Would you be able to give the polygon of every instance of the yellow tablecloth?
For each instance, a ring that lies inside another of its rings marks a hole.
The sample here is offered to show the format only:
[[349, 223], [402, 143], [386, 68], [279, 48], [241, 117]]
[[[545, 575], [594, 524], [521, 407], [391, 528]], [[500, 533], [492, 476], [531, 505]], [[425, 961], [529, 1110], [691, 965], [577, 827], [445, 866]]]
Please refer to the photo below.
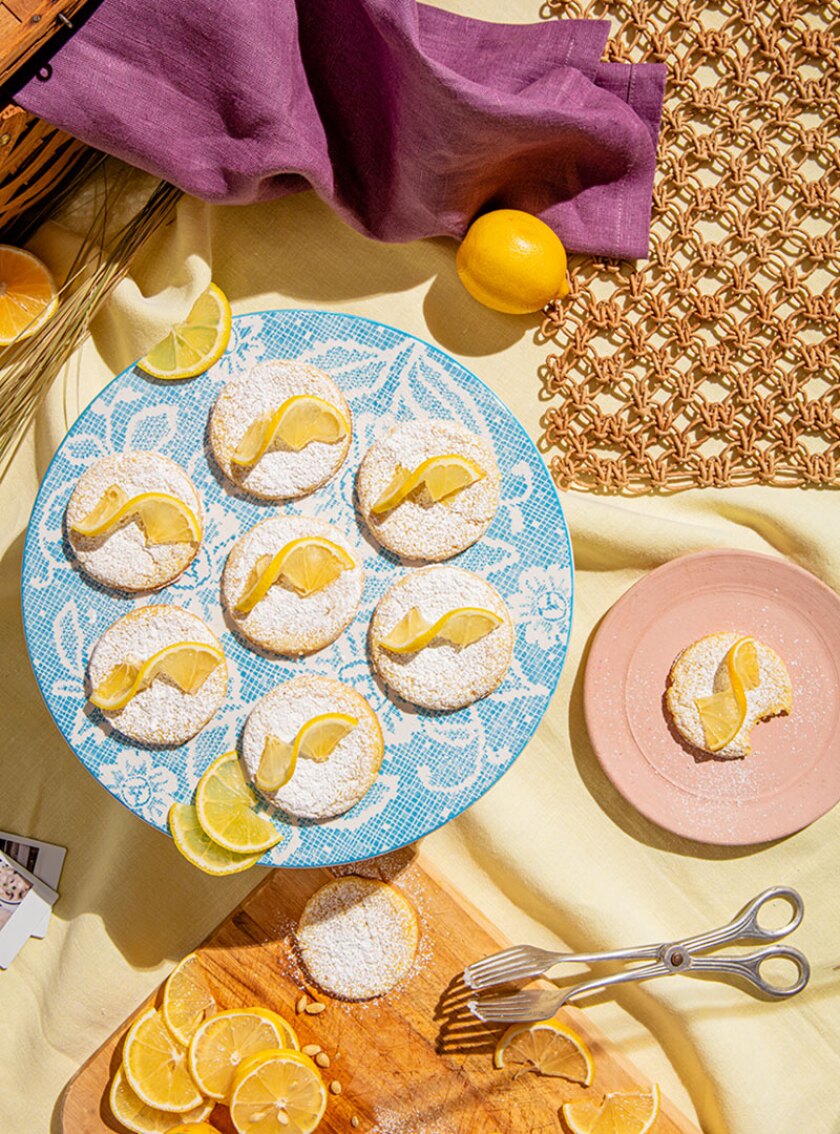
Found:
[[[840, 912], [837, 899], [840, 807], [790, 839], [763, 848], [727, 850], [688, 844], [647, 823], [610, 787], [591, 751], [582, 718], [582, 664], [596, 622], [636, 579], [674, 556], [709, 547], [738, 547], [788, 557], [840, 589], [840, 497], [832, 492], [755, 489], [694, 492], [666, 499], [601, 499], [572, 493], [563, 497], [575, 549], [576, 603], [571, 649], [555, 698], [533, 741], [504, 779], [467, 813], [425, 841], [423, 851], [511, 937], [549, 945], [597, 948], [679, 936], [723, 922], [760, 889], [784, 881], [803, 893], [808, 915], [795, 940], [813, 962], [808, 991], [789, 1003], [767, 1004], [723, 984], [679, 979], [623, 988], [616, 999], [590, 1009], [597, 1023], [709, 1134], [838, 1133], [840, 1069]], [[42, 475], [69, 424], [108, 380], [149, 346], [168, 319], [181, 313], [213, 276], [239, 313], [270, 307], [318, 307], [366, 315], [397, 326], [448, 349], [494, 388], [536, 439], [543, 407], [536, 371], [543, 357], [530, 319], [497, 315], [476, 305], [456, 281], [453, 243], [442, 239], [396, 247], [374, 244], [348, 229], [310, 193], [275, 203], [244, 208], [209, 207], [187, 199], [173, 224], [158, 234], [95, 324], [92, 339], [71, 359], [0, 481], [1, 542], [0, 597], [3, 745], [0, 751], [0, 827], [61, 843], [69, 848], [59, 901], [46, 940], [30, 942], [0, 980], [0, 1011], [6, 1042], [0, 1074], [0, 1130], [5, 1134], [57, 1134], [57, 1097], [76, 1069], [183, 955], [259, 880], [258, 870], [225, 881], [206, 878], [184, 863], [169, 840], [122, 809], [82, 768], [57, 732], [40, 698], [26, 655], [19, 606], [19, 578], [25, 526]], [[490, 14], [475, 0], [452, 0], [445, 6], [473, 15], [533, 19], [527, 0]], [[60, 233], [46, 230], [35, 243], [43, 256], [61, 258]]]

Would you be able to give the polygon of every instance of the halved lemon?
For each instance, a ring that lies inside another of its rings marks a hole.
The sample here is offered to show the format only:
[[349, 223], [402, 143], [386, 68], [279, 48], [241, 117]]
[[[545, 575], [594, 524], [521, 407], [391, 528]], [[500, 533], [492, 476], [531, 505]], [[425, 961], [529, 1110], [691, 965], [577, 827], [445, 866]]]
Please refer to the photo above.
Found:
[[455, 609], [443, 615], [434, 622], [427, 620], [417, 608], [411, 608], [386, 636], [377, 641], [379, 646], [397, 654], [406, 654], [416, 652], [428, 646], [434, 639], [439, 638], [461, 648], [476, 642], [503, 623], [503, 618], [484, 608], [463, 607]]
[[195, 1082], [205, 1096], [228, 1102], [236, 1073], [246, 1059], [264, 1052], [282, 1047], [285, 1042], [285, 1030], [264, 1010], [245, 1008], [221, 1012], [202, 1023], [193, 1035], [189, 1047], [189, 1068]]
[[498, 1068], [511, 1067], [520, 1072], [534, 1071], [547, 1076], [559, 1077], [587, 1086], [591, 1083], [594, 1072], [594, 1063], [590, 1052], [584, 1040], [567, 1026], [556, 1020], [551, 1019], [535, 1023], [511, 1026], [499, 1040], [494, 1053], [494, 1066]]
[[308, 1057], [299, 1052], [287, 1050], [274, 1050], [255, 1057], [241, 1067], [234, 1081], [230, 1103], [230, 1115], [238, 1134], [310, 1134], [320, 1123], [327, 1106], [327, 1092], [317, 1067]]
[[126, 1036], [123, 1049], [122, 1066], [129, 1084], [136, 1095], [149, 1106], [161, 1110], [180, 1113], [199, 1107], [204, 1101], [202, 1094], [190, 1074], [186, 1047], [178, 1042], [167, 1029], [162, 1014], [150, 1007], [133, 1024]]
[[654, 1085], [649, 1092], [619, 1092], [607, 1094], [600, 1104], [584, 1100], [564, 1104], [562, 1108], [563, 1117], [572, 1134], [647, 1134], [658, 1116], [660, 1104], [659, 1087]]
[[437, 503], [483, 478], [487, 474], [476, 462], [455, 453], [428, 458], [412, 471], [399, 465], [392, 481], [372, 506], [373, 515], [381, 515], [395, 508], [413, 492], [423, 484], [432, 501]]
[[199, 823], [195, 807], [175, 802], [170, 809], [168, 820], [171, 834], [178, 850], [190, 863], [209, 875], [224, 876], [244, 871], [257, 863], [262, 855], [258, 854], [242, 855], [225, 849], [208, 837]]
[[265, 791], [276, 791], [292, 778], [299, 755], [317, 762], [324, 762], [342, 739], [358, 725], [358, 718], [342, 713], [325, 713], [312, 718], [302, 725], [291, 744], [272, 735], [267, 736], [255, 779], [258, 787]]
[[320, 537], [303, 537], [286, 543], [274, 556], [263, 555], [257, 560], [252, 570], [244, 593], [236, 605], [236, 613], [247, 614], [265, 597], [271, 586], [282, 580], [295, 590], [301, 597], [306, 597], [329, 585], [345, 570], [352, 570], [356, 565], [354, 560], [342, 547], [327, 539]]
[[208, 370], [222, 356], [230, 340], [232, 312], [226, 295], [213, 283], [198, 297], [184, 322], [178, 324], [137, 363], [140, 368], [154, 377], [166, 380], [176, 380], [194, 377]]
[[706, 747], [711, 752], [720, 751], [732, 741], [744, 724], [748, 709], [746, 692], [757, 687], [761, 681], [755, 640], [749, 636], [735, 641], [726, 656], [726, 672], [724, 680], [728, 681], [727, 687], [706, 697], [696, 698], [695, 702], [703, 727]]
[[196, 516], [186, 503], [177, 497], [166, 493], [145, 493], [130, 497], [117, 485], [110, 485], [87, 517], [71, 527], [71, 531], [85, 537], [96, 537], [114, 529], [125, 520], [136, 516], [143, 527], [147, 546], [169, 543], [186, 542], [198, 542], [201, 538], [201, 526]]
[[178, 1041], [186, 1046], [197, 1028], [202, 1021], [217, 1011], [218, 1006], [207, 984], [201, 962], [196, 954], [192, 953], [183, 959], [175, 968], [165, 983], [161, 1009], [165, 1023], [172, 1034]]
[[282, 837], [268, 817], [256, 810], [258, 799], [245, 778], [237, 753], [229, 752], [219, 757], [208, 767], [199, 780], [195, 795], [195, 806], [198, 820], [207, 836], [226, 850], [245, 855], [261, 854], [281, 841]]
[[147, 688], [157, 677], [166, 676], [184, 693], [195, 693], [214, 670], [225, 661], [224, 653], [217, 647], [203, 642], [182, 642], [172, 644], [159, 651], [142, 663], [129, 661], [120, 664], [112, 669], [103, 681], [91, 693], [90, 700], [95, 706], [106, 711], [118, 711], [142, 690]]
[[204, 1132], [201, 1128], [217, 1132], [202, 1121], [210, 1115], [214, 1106], [213, 1101], [204, 1101], [192, 1110], [179, 1114], [150, 1107], [139, 1098], [130, 1086], [120, 1065], [114, 1073], [109, 1092], [109, 1104], [113, 1115], [119, 1123], [135, 1134], [174, 1134], [190, 1125], [192, 1129]]
[[54, 314], [58, 305], [57, 287], [49, 270], [38, 258], [28, 251], [8, 245], [0, 245], [0, 347], [16, 341], [23, 341], [34, 335]]
[[350, 432], [350, 425], [343, 413], [335, 406], [320, 397], [309, 395], [297, 395], [285, 400], [274, 413], [257, 418], [250, 426], [238, 444], [231, 458], [231, 464], [241, 466], [251, 466], [257, 463], [275, 441], [279, 440], [288, 448], [296, 452], [301, 450], [314, 441], [333, 444], [345, 437]]

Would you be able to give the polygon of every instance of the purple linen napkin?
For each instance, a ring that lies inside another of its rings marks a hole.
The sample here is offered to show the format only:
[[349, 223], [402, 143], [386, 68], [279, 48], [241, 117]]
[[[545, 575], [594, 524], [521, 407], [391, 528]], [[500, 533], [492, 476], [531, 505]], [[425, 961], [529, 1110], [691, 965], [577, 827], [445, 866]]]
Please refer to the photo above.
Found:
[[85, 23], [14, 96], [23, 107], [86, 142], [170, 181], [193, 195], [215, 202], [248, 203], [311, 187], [357, 229], [380, 240], [401, 241], [442, 234], [460, 237], [479, 210], [517, 207], [541, 215], [572, 251], [621, 257], [646, 256], [657, 138], [665, 78], [664, 65], [600, 63], [609, 22], [570, 20], [528, 25], [491, 24], [454, 15], [408, 0], [257, 0], [232, 6], [228, 0], [102, 0]]

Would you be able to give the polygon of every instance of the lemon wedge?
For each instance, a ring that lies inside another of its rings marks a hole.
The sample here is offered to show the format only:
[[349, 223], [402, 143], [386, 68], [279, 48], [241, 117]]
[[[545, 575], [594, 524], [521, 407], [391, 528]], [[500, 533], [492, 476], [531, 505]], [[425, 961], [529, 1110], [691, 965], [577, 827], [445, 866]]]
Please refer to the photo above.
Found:
[[412, 472], [399, 465], [392, 481], [372, 506], [371, 510], [374, 515], [381, 515], [395, 508], [413, 492], [423, 485], [432, 501], [437, 503], [483, 478], [487, 474], [476, 462], [456, 454], [431, 457], [422, 463]]
[[58, 294], [52, 275], [44, 264], [30, 252], [10, 245], [0, 245], [0, 347], [30, 338], [52, 317], [58, 307]]
[[282, 580], [295, 590], [301, 597], [306, 597], [326, 587], [344, 571], [353, 569], [356, 565], [355, 561], [342, 547], [327, 539], [320, 537], [304, 537], [289, 542], [273, 556], [264, 555], [257, 560], [251, 572], [245, 591], [235, 608], [237, 613], [247, 614], [265, 597], [272, 585]]
[[319, 397], [312, 395], [297, 395], [287, 399], [274, 413], [259, 417], [250, 426], [239, 442], [231, 458], [231, 464], [238, 466], [251, 466], [257, 463], [274, 442], [279, 440], [290, 450], [298, 452], [314, 441], [333, 444], [347, 436], [350, 430], [349, 422], [337, 407]]
[[212, 1101], [204, 1101], [192, 1110], [179, 1114], [150, 1107], [137, 1096], [130, 1086], [120, 1065], [114, 1073], [109, 1092], [109, 1104], [112, 1113], [119, 1123], [134, 1134], [174, 1134], [178, 1130], [189, 1129], [203, 1131], [208, 1130], [215, 1134], [215, 1130], [202, 1121], [209, 1116], [215, 1106]]
[[204, 1100], [189, 1071], [186, 1047], [178, 1042], [166, 1028], [162, 1014], [150, 1007], [132, 1025], [125, 1038], [122, 1060], [122, 1066], [131, 1089], [147, 1106], [176, 1113], [186, 1112], [202, 1105]]
[[226, 295], [212, 282], [195, 302], [184, 322], [178, 324], [137, 363], [142, 370], [156, 378], [164, 380], [178, 380], [194, 377], [208, 370], [225, 352], [230, 338], [232, 314]]
[[195, 807], [175, 802], [170, 809], [168, 820], [171, 834], [178, 850], [190, 863], [209, 875], [224, 876], [244, 871], [256, 864], [261, 856], [257, 854], [246, 855], [234, 853], [223, 848], [208, 837], [199, 822]]
[[281, 841], [282, 837], [268, 817], [256, 810], [258, 800], [245, 778], [236, 752], [229, 752], [219, 757], [208, 767], [199, 780], [195, 795], [195, 807], [199, 823], [207, 836], [224, 849], [242, 855], [261, 854]]
[[695, 701], [703, 727], [706, 747], [711, 752], [720, 751], [732, 741], [743, 726], [747, 713], [747, 691], [757, 688], [760, 682], [760, 673], [755, 640], [749, 636], [735, 641], [726, 656], [726, 668], [724, 680], [728, 682], [727, 687], [706, 697], [696, 698]]
[[255, 779], [257, 785], [262, 791], [273, 792], [288, 783], [294, 773], [299, 756], [321, 763], [327, 759], [341, 740], [359, 724], [358, 719], [348, 714], [336, 713], [321, 714], [307, 721], [300, 729], [291, 744], [271, 735], [267, 735]]
[[248, 1008], [223, 1011], [202, 1023], [192, 1037], [189, 1048], [189, 1066], [193, 1079], [205, 1096], [228, 1101], [237, 1069], [247, 1058], [278, 1047], [285, 1043], [285, 1032], [272, 1017], [274, 1013]]
[[327, 1106], [327, 1092], [317, 1067], [308, 1057], [299, 1052], [287, 1050], [273, 1050], [256, 1056], [242, 1065], [235, 1078], [230, 1101], [230, 1114], [237, 1134], [310, 1134], [320, 1123]]
[[196, 954], [192, 953], [183, 959], [171, 973], [164, 986], [161, 1010], [168, 1029], [177, 1040], [186, 1046], [200, 1023], [206, 1018], [216, 1012], [218, 1006], [207, 985], [201, 962]]
[[424, 648], [437, 638], [461, 648], [474, 643], [502, 624], [503, 619], [490, 610], [470, 607], [457, 608], [443, 615], [433, 623], [429, 622], [417, 608], [412, 607], [387, 635], [378, 641], [379, 646], [397, 654], [414, 653]]
[[220, 648], [201, 642], [183, 642], [173, 644], [159, 651], [142, 663], [127, 661], [113, 668], [103, 681], [92, 692], [90, 699], [95, 706], [105, 711], [119, 711], [135, 696], [159, 677], [168, 677], [183, 693], [191, 694], [196, 692], [217, 666], [224, 663], [224, 654]]
[[553, 1019], [530, 1024], [514, 1025], [506, 1031], [497, 1044], [494, 1054], [494, 1064], [495, 1068], [513, 1067], [520, 1071], [533, 1071], [546, 1076], [559, 1077], [587, 1086], [591, 1083], [594, 1072], [594, 1063], [590, 1052], [583, 1039], [567, 1026]]
[[193, 512], [180, 498], [164, 493], [144, 493], [129, 498], [118, 485], [110, 485], [91, 512], [78, 523], [71, 526], [71, 531], [85, 537], [96, 537], [114, 529], [127, 519], [136, 516], [144, 528], [146, 546], [168, 543], [197, 542], [201, 539], [201, 525]]
[[562, 1108], [563, 1118], [572, 1134], [647, 1134], [656, 1120], [660, 1106], [659, 1086], [654, 1085], [649, 1092], [617, 1092], [607, 1094], [599, 1104], [584, 1099], [564, 1104]]

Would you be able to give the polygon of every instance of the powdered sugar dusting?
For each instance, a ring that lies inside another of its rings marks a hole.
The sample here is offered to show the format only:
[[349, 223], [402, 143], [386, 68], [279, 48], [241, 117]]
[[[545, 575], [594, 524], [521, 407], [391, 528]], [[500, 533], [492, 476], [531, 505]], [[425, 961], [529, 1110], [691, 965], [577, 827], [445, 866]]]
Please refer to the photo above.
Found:
[[[459, 567], [435, 566], [411, 572], [392, 586], [381, 599], [371, 622], [371, 653], [374, 664], [384, 681], [400, 696], [412, 703], [436, 710], [450, 710], [462, 707], [489, 694], [504, 678], [512, 658], [514, 631], [505, 602], [491, 585], [473, 573]], [[459, 607], [482, 607], [503, 618], [503, 623], [474, 643], [460, 648], [443, 641], [437, 641], [414, 653], [402, 655], [393, 654], [376, 644], [389, 633], [413, 606], [430, 622]]]
[[[206, 725], [220, 707], [227, 688], [227, 665], [222, 663], [213, 670], [195, 693], [185, 693], [164, 677], [157, 678], [146, 688], [133, 697], [123, 709], [104, 714], [118, 732], [141, 743], [164, 745], [181, 745]], [[220, 642], [200, 618], [182, 609], [172, 606], [147, 606], [123, 616], [110, 626], [95, 645], [88, 667], [90, 688], [96, 688], [115, 667], [129, 660], [143, 662], [165, 647], [181, 642], [197, 641], [221, 648]]]
[[185, 542], [146, 546], [144, 530], [140, 522], [132, 518], [110, 532], [97, 537], [85, 537], [72, 532], [72, 525], [80, 523], [96, 506], [110, 486], [117, 485], [129, 498], [151, 492], [166, 493], [184, 502], [201, 522], [200, 500], [190, 478], [178, 464], [164, 456], [150, 451], [105, 455], [83, 472], [68, 502], [66, 514], [68, 538], [78, 561], [87, 574], [105, 586], [132, 591], [158, 589], [177, 579], [198, 552], [198, 543]]
[[360, 723], [344, 736], [327, 759], [319, 762], [303, 757], [298, 759], [292, 779], [275, 793], [264, 793], [273, 804], [289, 814], [302, 818], [323, 819], [345, 812], [363, 797], [375, 781], [383, 755], [382, 735], [377, 717], [364, 698], [349, 687], [331, 678], [312, 676], [301, 676], [276, 687], [259, 701], [250, 713], [243, 732], [242, 751], [244, 761], [252, 780], [256, 775], [267, 735], [272, 735], [291, 743], [301, 727], [315, 716], [329, 712], [341, 712], [356, 717]]

